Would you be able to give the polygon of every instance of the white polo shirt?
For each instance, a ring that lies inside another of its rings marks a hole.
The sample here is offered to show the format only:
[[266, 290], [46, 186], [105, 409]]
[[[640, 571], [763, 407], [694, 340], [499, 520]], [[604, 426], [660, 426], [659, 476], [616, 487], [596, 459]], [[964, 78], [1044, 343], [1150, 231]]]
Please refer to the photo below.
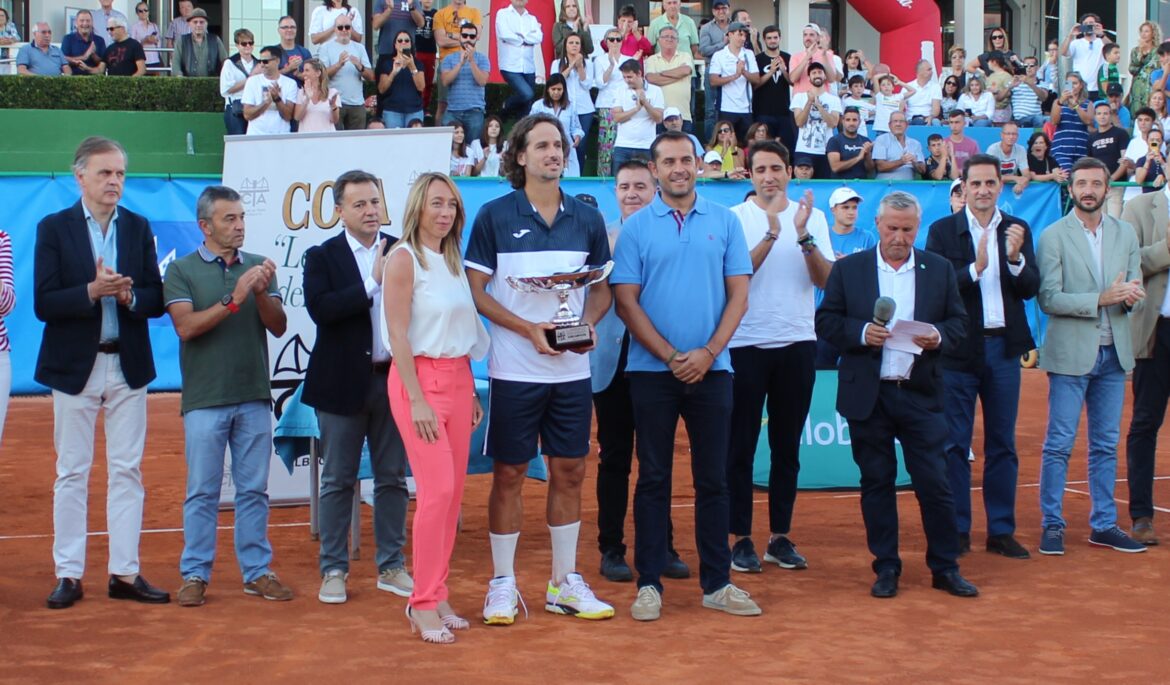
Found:
[[[740, 49], [739, 54], [733, 54], [729, 45], [721, 49], [712, 56], [709, 69], [711, 74], [726, 77], [736, 73], [738, 62], [745, 62], [745, 73], [758, 74], [758, 67], [753, 53], [745, 47]], [[746, 76], [740, 76], [733, 81], [722, 86], [720, 98], [720, 111], [739, 114], [751, 114], [751, 85]]]

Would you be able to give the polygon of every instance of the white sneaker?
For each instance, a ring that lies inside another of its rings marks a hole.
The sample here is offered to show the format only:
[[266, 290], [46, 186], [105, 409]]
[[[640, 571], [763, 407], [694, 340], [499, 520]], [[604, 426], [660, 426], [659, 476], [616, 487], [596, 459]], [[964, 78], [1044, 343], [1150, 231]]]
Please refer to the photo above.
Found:
[[704, 595], [702, 603], [704, 607], [719, 610], [733, 615], [744, 616], [756, 616], [761, 614], [762, 610], [751, 598], [750, 594], [732, 584], [730, 583], [713, 593]]
[[377, 589], [387, 591], [399, 596], [409, 598], [413, 591], [414, 585], [413, 580], [407, 571], [402, 567], [387, 569], [380, 572], [377, 583]]
[[488, 625], [511, 625], [518, 613], [518, 604], [523, 606], [527, 618], [527, 609], [517, 588], [514, 577], [502, 576], [492, 579], [489, 583], [489, 588], [484, 602], [483, 615], [484, 623]]
[[662, 603], [661, 595], [654, 586], [648, 585], [639, 588], [636, 599], [631, 608], [631, 616], [634, 620], [643, 621], [651, 621], [660, 619]]
[[330, 604], [341, 604], [347, 601], [346, 583], [348, 574], [340, 569], [332, 569], [326, 573], [323, 579], [319, 593], [318, 598], [320, 602]]
[[597, 599], [589, 586], [579, 573], [569, 573], [559, 586], [554, 586], [550, 579], [546, 596], [546, 611], [558, 614], [575, 616], [582, 619], [597, 620], [611, 618], [614, 614], [613, 607]]

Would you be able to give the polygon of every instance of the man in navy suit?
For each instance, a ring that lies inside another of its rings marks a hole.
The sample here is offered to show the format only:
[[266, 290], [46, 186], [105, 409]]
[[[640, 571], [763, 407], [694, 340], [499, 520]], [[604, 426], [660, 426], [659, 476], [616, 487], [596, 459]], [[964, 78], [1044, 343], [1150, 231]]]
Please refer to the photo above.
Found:
[[999, 159], [979, 153], [968, 158], [962, 171], [967, 201], [965, 209], [936, 221], [930, 228], [925, 249], [947, 258], [955, 269], [960, 295], [969, 318], [966, 333], [952, 350], [942, 355], [946, 415], [949, 434], [947, 445], [947, 466], [955, 507], [962, 554], [970, 550], [971, 512], [971, 466], [968, 460], [972, 439], [976, 398], [981, 400], [984, 434], [983, 500], [987, 519], [987, 551], [1017, 559], [1028, 559], [1029, 553], [1015, 538], [1015, 506], [1018, 465], [1015, 438], [1021, 379], [1019, 356], [1035, 348], [1024, 307], [1025, 301], [1037, 295], [1040, 279], [1030, 231], [1026, 221], [1000, 212], [996, 205], [1003, 187]]
[[408, 495], [405, 477], [406, 451], [390, 412], [387, 390], [390, 355], [383, 323], [381, 291], [388, 236], [380, 233], [385, 210], [377, 177], [356, 169], [339, 175], [332, 189], [345, 231], [307, 252], [304, 275], [307, 310], [317, 326], [317, 337], [309, 363], [302, 400], [317, 411], [324, 462], [321, 486], [319, 566], [323, 579], [318, 599], [326, 604], [347, 602], [346, 583], [349, 569], [348, 534], [363, 442], [368, 440], [374, 476], [374, 525], [379, 589], [409, 598], [414, 584], [405, 567], [403, 552]]
[[[921, 208], [915, 196], [897, 190], [882, 198], [877, 215], [879, 246], [836, 261], [826, 285], [825, 297], [816, 315], [816, 333], [840, 350], [837, 411], [848, 420], [854, 459], [861, 471], [861, 504], [876, 580], [870, 592], [875, 598], [895, 597], [902, 565], [898, 553], [898, 523], [895, 484], [897, 471], [895, 439], [901, 442], [905, 464], [919, 503], [927, 541], [926, 561], [933, 574], [932, 586], [958, 596], [975, 597], [979, 591], [958, 573], [959, 544], [952, 497], [946, 473], [944, 449], [947, 435], [941, 401], [942, 375], [939, 354], [952, 351], [965, 333], [967, 319], [950, 262], [940, 256], [913, 249], [921, 218]], [[911, 339], [920, 350], [912, 353], [892, 339], [895, 321], [912, 321], [931, 325]], [[874, 306], [879, 297], [891, 298], [897, 305], [889, 321], [879, 321]]]
[[83, 141], [76, 152], [72, 171], [83, 195], [73, 207], [45, 217], [37, 226], [34, 271], [34, 308], [37, 317], [45, 323], [34, 379], [52, 389], [57, 477], [54, 486], [54, 557], [58, 582], [47, 602], [50, 609], [68, 608], [83, 597], [81, 579], [85, 567], [88, 479], [93, 460], [94, 430], [98, 412], [104, 409], [108, 475], [107, 526], [109, 533], [109, 597], [151, 603], [168, 603], [169, 594], [152, 586], [139, 574], [139, 546], [144, 496], [140, 467], [145, 438], [147, 407], [146, 386], [155, 376], [147, 320], [163, 314], [162, 286], [151, 228], [147, 219], [118, 205], [124, 188], [127, 157], [120, 143], [94, 136]]

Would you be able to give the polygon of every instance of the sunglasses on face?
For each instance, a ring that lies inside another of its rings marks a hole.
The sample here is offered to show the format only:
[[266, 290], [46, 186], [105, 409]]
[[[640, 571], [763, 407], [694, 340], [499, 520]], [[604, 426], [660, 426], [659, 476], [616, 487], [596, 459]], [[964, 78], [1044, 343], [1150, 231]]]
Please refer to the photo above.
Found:
[[267, 64], [267, 63], [275, 61], [275, 59], [270, 57], [268, 58], [259, 57], [255, 59], [257, 60], [256, 61], [262, 64]]
[[394, 42], [398, 43], [405, 44], [410, 44], [411, 42], [412, 41], [408, 38], [404, 38], [406, 39], [398, 39]]
[[145, 8], [138, 8], [140, 9], [136, 9], [136, 13], [146, 13], [148, 10]]
[[993, 34], [991, 37], [992, 40], [1000, 40], [1004, 39], [1004, 36], [1000, 34]]
[[352, 26], [350, 25], [341, 25], [336, 27], [337, 30], [342, 31], [346, 31], [351, 30]]
[[473, 40], [477, 38], [477, 34], [472, 33], [472, 34], [463, 33], [461, 36], [464, 39]]
[[620, 42], [623, 40], [619, 37], [612, 37], [612, 36], [605, 39], [609, 42], [613, 42], [615, 43]]
[[250, 47], [254, 45], [254, 41], [240, 41], [236, 44], [242, 47]]
[[721, 134], [731, 133], [731, 129], [729, 128], [722, 128], [717, 131]]

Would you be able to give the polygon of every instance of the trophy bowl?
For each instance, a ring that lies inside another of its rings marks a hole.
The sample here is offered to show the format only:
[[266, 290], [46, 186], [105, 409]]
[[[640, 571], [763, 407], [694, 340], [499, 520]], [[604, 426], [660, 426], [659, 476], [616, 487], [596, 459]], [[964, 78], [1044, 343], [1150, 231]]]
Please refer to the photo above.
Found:
[[558, 350], [571, 350], [589, 346], [593, 344], [590, 324], [580, 322], [580, 316], [573, 311], [568, 302], [569, 292], [576, 289], [588, 287], [607, 278], [613, 267], [613, 260], [599, 266], [584, 265], [572, 271], [523, 276], [509, 276], [505, 279], [508, 284], [519, 291], [527, 293], [557, 293], [559, 300], [559, 305], [554, 316], [550, 321], [556, 327], [546, 331], [547, 340], [552, 348]]

